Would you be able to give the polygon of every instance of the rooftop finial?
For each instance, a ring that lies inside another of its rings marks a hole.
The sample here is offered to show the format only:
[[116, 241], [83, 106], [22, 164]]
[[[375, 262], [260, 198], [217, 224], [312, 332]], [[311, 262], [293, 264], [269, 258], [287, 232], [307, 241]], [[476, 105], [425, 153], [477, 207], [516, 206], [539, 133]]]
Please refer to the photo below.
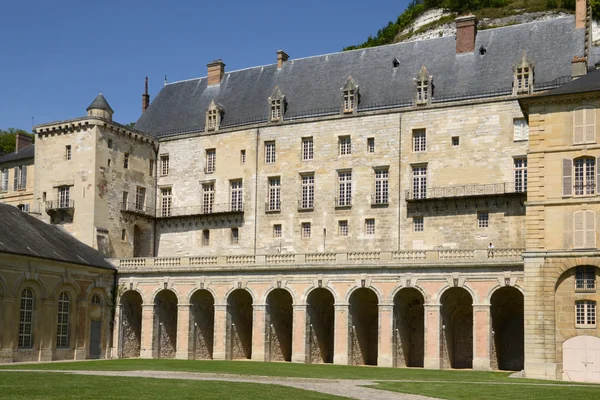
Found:
[[167, 84], [167, 75], [165, 74], [164, 82], [164, 86], [168, 85]]

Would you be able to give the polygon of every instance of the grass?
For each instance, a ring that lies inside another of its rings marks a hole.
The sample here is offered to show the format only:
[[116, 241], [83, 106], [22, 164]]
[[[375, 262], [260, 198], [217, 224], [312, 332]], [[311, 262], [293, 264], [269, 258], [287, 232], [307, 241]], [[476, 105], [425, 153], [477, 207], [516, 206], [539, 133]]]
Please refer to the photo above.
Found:
[[21, 400], [62, 400], [75, 399], [79, 400], [98, 399], [151, 399], [162, 400], [171, 398], [180, 400], [187, 399], [244, 399], [279, 400], [283, 398], [287, 400], [296, 399], [331, 400], [344, 398], [304, 390], [273, 385], [245, 383], [138, 378], [128, 377], [115, 377], [13, 372], [0, 372], [0, 399]]

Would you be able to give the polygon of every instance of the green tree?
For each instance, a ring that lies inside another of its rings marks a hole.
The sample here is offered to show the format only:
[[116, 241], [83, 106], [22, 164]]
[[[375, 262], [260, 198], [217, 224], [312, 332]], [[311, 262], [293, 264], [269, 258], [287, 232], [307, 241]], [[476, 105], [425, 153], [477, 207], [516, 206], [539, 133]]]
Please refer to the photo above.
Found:
[[5, 130], [0, 128], [0, 152], [3, 152], [5, 154], [11, 153], [15, 151], [16, 140], [15, 135], [18, 133], [27, 135], [35, 139], [35, 135], [32, 134], [24, 130], [20, 129], [13, 128], [9, 128]]

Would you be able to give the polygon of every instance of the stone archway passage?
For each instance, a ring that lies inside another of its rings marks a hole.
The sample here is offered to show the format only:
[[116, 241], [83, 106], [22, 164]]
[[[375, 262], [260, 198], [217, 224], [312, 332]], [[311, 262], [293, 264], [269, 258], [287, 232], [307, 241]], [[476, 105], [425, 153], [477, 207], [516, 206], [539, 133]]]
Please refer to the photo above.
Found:
[[394, 342], [394, 367], [424, 367], [424, 299], [421, 293], [417, 290], [413, 288], [404, 288], [397, 293], [394, 299]]
[[307, 299], [307, 330], [306, 334], [307, 342], [307, 363], [333, 363], [334, 345], [334, 320], [335, 316], [334, 309], [334, 298], [329, 290], [322, 288], [317, 288], [310, 292]]
[[349, 326], [350, 352], [349, 359], [352, 365], [377, 365], [378, 349], [378, 297], [372, 289], [362, 288], [353, 292], [350, 298], [350, 328]]
[[251, 359], [252, 351], [252, 337], [253, 315], [253, 304], [251, 295], [245, 289], [236, 289], [228, 296], [227, 303], [227, 355], [229, 359]]
[[444, 292], [441, 299], [442, 331], [440, 336], [441, 340], [442, 363], [444, 368], [472, 368], [473, 360], [473, 317], [472, 296], [463, 288], [453, 287]]
[[524, 299], [522, 294], [518, 289], [511, 287], [504, 287], [497, 290], [491, 297], [492, 339], [492, 344], [491, 365], [493, 369], [521, 371], [524, 367]]
[[177, 345], [177, 325], [178, 303], [176, 295], [170, 290], [165, 290], [160, 291], [155, 297], [154, 316], [153, 352], [156, 358], [175, 358]]
[[139, 293], [130, 289], [121, 296], [121, 327], [120, 337], [121, 343], [120, 356], [123, 358], [136, 358], [140, 356], [141, 343], [142, 299]]
[[213, 359], [214, 331], [214, 299], [211, 293], [206, 290], [198, 290], [192, 295], [190, 303], [190, 330], [192, 341], [191, 346], [192, 359]]
[[267, 295], [266, 306], [266, 333], [265, 337], [267, 342], [267, 361], [291, 361], [292, 349], [293, 308], [292, 305], [293, 301], [289, 292], [283, 289], [275, 289]]

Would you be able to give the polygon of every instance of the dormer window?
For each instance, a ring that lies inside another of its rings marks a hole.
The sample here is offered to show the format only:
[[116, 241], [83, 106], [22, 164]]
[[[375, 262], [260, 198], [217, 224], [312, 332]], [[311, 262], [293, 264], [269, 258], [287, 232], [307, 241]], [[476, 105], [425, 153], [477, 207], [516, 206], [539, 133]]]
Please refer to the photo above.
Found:
[[522, 52], [521, 58], [517, 65], [513, 69], [514, 76], [513, 81], [513, 95], [522, 94], [529, 94], [533, 93], [534, 71], [534, 63], [530, 60], [529, 60], [525, 51]]
[[433, 94], [433, 77], [429, 75], [427, 70], [424, 64], [414, 80], [415, 88], [415, 105], [427, 105], [431, 104], [431, 98]]
[[354, 114], [356, 113], [359, 100], [359, 88], [356, 84], [351, 76], [349, 76], [345, 84], [341, 89], [342, 97], [342, 114]]
[[270, 122], [280, 122], [283, 120], [283, 116], [285, 111], [285, 97], [280, 91], [279, 87], [276, 87], [272, 95], [268, 99], [270, 107], [270, 116], [269, 118]]
[[206, 114], [206, 131], [215, 131], [219, 129], [222, 117], [223, 112], [223, 108], [219, 104], [212, 100], [209, 106], [208, 110]]

